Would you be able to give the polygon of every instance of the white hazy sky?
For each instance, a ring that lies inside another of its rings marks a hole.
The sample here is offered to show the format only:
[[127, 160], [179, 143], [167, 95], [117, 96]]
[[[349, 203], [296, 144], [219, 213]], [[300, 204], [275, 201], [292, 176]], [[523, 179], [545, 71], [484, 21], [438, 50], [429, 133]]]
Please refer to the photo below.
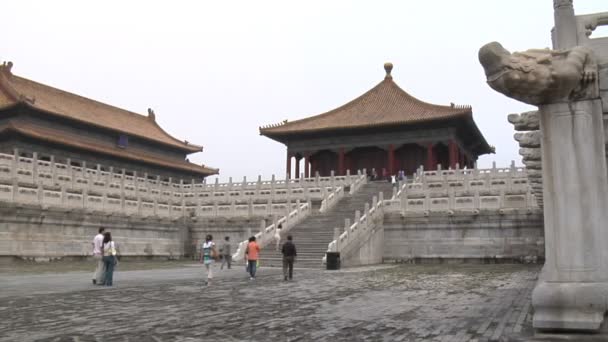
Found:
[[[285, 146], [259, 135], [258, 126], [319, 114], [346, 103], [373, 87], [384, 78], [383, 62], [394, 63], [393, 78], [405, 91], [424, 101], [446, 105], [452, 102], [472, 105], [476, 122], [489, 143], [496, 146], [496, 154], [480, 157], [480, 166], [487, 167], [494, 160], [500, 165], [520, 160], [512, 126], [506, 121], [507, 114], [534, 109], [495, 92], [486, 85], [483, 71], [477, 59], [477, 50], [488, 41], [499, 41], [510, 51], [550, 47], [550, 30], [553, 24], [552, 0], [474, 0], [330, 1], [326, 0], [286, 1], [13, 1], [2, 3], [0, 60], [14, 61], [13, 73], [50, 85], [142, 114], [150, 107], [155, 110], [158, 123], [173, 136], [204, 146], [204, 152], [190, 156], [191, 161], [220, 168], [220, 179], [277, 175], [285, 177]], [[575, 0], [576, 14], [608, 11], [608, 0]]]

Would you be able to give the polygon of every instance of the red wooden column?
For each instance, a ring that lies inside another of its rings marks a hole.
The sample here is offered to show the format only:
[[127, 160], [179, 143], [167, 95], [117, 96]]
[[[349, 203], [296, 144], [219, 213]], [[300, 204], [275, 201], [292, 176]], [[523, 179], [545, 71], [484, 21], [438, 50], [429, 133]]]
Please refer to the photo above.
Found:
[[448, 144], [449, 160], [449, 166], [453, 169], [455, 168], [456, 164], [458, 161], [458, 147], [455, 142], [454, 140], [450, 139]]
[[344, 157], [345, 157], [344, 148], [340, 148], [339, 150], [338, 159], [338, 175], [345, 175], [345, 171], [344, 166], [345, 168]]
[[305, 178], [309, 178], [310, 176], [309, 169], [309, 165], [310, 153], [306, 153], [304, 157], [304, 168]]
[[389, 144], [388, 149], [388, 170], [389, 176], [394, 175], [394, 161], [395, 157], [394, 152], [394, 146], [393, 144]]
[[291, 157], [288, 152], [287, 154], [286, 167], [286, 169], [287, 179], [291, 179]]
[[459, 160], [459, 164], [460, 168], [464, 168], [466, 164], [465, 159], [466, 156], [463, 150], [459, 149], [459, 156], [460, 156]]
[[298, 179], [300, 178], [300, 160], [296, 154], [295, 159], [296, 162], [295, 167], [295, 178]]
[[428, 171], [435, 170], [436, 168], [436, 162], [433, 148], [434, 144], [430, 142], [427, 146], [427, 153], [426, 168]]

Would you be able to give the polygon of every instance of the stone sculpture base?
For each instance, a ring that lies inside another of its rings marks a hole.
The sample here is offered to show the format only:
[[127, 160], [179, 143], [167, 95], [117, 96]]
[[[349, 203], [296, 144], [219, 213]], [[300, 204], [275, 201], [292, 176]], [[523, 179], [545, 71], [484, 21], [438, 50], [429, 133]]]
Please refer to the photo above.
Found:
[[533, 327], [539, 329], [555, 329], [578, 330], [598, 331], [603, 324], [605, 311], [608, 309], [606, 301], [608, 297], [608, 283], [585, 283], [571, 282], [559, 283], [540, 280], [533, 291], [532, 302], [534, 308]]

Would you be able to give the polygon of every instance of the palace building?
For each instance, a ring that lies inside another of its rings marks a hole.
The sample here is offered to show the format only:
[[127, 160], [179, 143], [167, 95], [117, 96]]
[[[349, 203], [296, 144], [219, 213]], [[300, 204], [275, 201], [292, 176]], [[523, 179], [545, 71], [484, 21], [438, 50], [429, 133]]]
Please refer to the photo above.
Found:
[[294, 121], [285, 121], [278, 124], [260, 127], [260, 134], [287, 145], [287, 177], [299, 177], [301, 172], [307, 177], [315, 175], [327, 176], [333, 171], [338, 175], [344, 175], [347, 170], [375, 170], [379, 174], [395, 174], [401, 170], [410, 175], [422, 164], [426, 170], [435, 170], [439, 164], [444, 168], [460, 166], [472, 167], [480, 155], [495, 152], [486, 141], [473, 119], [471, 106], [459, 106], [452, 104], [445, 106], [427, 103], [413, 97], [398, 86], [391, 77], [392, 63], [385, 63], [386, 76], [378, 85], [354, 100], [328, 112]]
[[202, 147], [174, 138], [162, 129], [156, 121], [154, 112], [149, 108], [147, 116], [138, 114], [45, 85], [13, 74], [11, 62], [0, 65], [0, 153], [14, 153], [21, 156], [91, 168], [99, 168], [104, 171], [124, 172], [129, 175], [160, 177], [164, 180], [170, 180], [201, 181], [207, 176], [219, 173], [218, 169], [191, 163], [185, 158], [190, 154], [202, 151]]

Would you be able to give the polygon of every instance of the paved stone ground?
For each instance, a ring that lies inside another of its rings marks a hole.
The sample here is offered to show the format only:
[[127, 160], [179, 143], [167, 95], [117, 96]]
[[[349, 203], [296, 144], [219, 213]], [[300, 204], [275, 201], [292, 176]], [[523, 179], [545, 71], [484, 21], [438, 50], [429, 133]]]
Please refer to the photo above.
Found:
[[170, 269], [117, 272], [113, 289], [89, 285], [90, 272], [34, 275], [0, 275], [0, 341], [151, 341], [155, 342], [202, 341], [493, 341], [522, 340], [532, 335], [530, 297], [540, 267], [536, 265], [402, 265], [351, 269], [339, 271], [296, 270], [296, 280], [284, 283], [278, 269], [262, 268], [256, 281], [248, 281], [242, 266], [218, 273], [210, 287], [201, 286], [202, 268], [193, 266]]

